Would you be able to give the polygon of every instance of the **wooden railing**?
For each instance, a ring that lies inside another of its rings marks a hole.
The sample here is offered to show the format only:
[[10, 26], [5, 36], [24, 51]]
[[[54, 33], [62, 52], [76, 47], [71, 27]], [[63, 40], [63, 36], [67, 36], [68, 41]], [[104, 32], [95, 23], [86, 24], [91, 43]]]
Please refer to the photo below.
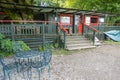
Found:
[[92, 40], [94, 46], [95, 41], [95, 37], [97, 32], [100, 32], [98, 30], [93, 27], [87, 25], [83, 25], [85, 26], [84, 29], [85, 27], [84, 33], [85, 37], [91, 40]]
[[39, 39], [39, 42], [44, 43], [46, 42], [44, 41], [50, 41], [55, 39], [57, 35], [57, 28], [56, 24], [57, 24], [56, 22], [48, 21], [26, 21], [22, 20], [24, 21], [16, 20], [0, 20], [0, 33], [1, 33], [10, 38], [13, 40], [28, 40]]
[[[63, 27], [62, 23], [58, 23], [58, 27], [59, 25], [58, 30], [60, 39], [62, 39], [62, 42], [64, 46], [63, 46], [65, 49], [66, 45], [66, 34], [69, 32]], [[61, 44], [62, 43], [58, 44], [61, 45]]]

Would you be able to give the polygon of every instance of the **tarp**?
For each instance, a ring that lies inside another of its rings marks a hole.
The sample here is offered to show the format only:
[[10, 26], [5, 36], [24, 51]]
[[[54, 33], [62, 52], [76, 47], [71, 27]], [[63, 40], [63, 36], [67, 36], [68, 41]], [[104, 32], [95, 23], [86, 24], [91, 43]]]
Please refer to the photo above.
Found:
[[104, 34], [105, 34], [110, 38], [115, 41], [116, 41], [120, 42], [120, 30], [112, 30], [110, 31], [104, 32]]

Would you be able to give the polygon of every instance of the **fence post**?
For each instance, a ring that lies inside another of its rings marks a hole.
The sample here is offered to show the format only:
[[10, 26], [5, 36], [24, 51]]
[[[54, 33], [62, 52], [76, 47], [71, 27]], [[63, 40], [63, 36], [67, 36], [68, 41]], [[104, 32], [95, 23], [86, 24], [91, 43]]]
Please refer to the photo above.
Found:
[[14, 25], [12, 21], [11, 23], [11, 33], [12, 41], [16, 40], [14, 38]]
[[43, 23], [42, 28], [42, 34], [43, 44], [44, 47], [45, 43], [45, 30], [44, 32], [45, 28], [44, 30], [45, 26], [45, 23]]

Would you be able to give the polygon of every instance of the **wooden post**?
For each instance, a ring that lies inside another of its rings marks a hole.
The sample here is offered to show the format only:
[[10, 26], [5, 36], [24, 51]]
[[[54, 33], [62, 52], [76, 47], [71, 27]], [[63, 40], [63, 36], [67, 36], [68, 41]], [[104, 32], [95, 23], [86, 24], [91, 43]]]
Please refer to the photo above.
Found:
[[45, 23], [43, 23], [42, 28], [42, 36], [43, 42], [43, 46], [45, 46], [45, 33], [44, 29], [45, 27]]
[[14, 38], [14, 33], [15, 35], [14, 30], [14, 25], [12, 21], [11, 24], [11, 33], [12, 41], [16, 40]]
[[82, 36], [84, 33], [84, 11], [82, 14]]

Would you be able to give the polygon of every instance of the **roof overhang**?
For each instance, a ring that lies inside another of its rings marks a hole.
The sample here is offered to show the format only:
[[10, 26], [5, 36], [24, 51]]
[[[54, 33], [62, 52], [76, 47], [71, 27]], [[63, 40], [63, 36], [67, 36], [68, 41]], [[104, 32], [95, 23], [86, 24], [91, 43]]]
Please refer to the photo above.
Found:
[[110, 16], [115, 16], [115, 13], [114, 15], [112, 14], [100, 12], [95, 11], [83, 10], [73, 9], [67, 8], [53, 7], [40, 6], [36, 6], [26, 5], [14, 3], [2, 2], [0, 2], [0, 11], [2, 11], [2, 9], [30, 9], [34, 11], [35, 12], [48, 13], [59, 13], [72, 14], [79, 14], [77, 15], [81, 14], [90, 15], [94, 15], [105, 16], [106, 14]]

